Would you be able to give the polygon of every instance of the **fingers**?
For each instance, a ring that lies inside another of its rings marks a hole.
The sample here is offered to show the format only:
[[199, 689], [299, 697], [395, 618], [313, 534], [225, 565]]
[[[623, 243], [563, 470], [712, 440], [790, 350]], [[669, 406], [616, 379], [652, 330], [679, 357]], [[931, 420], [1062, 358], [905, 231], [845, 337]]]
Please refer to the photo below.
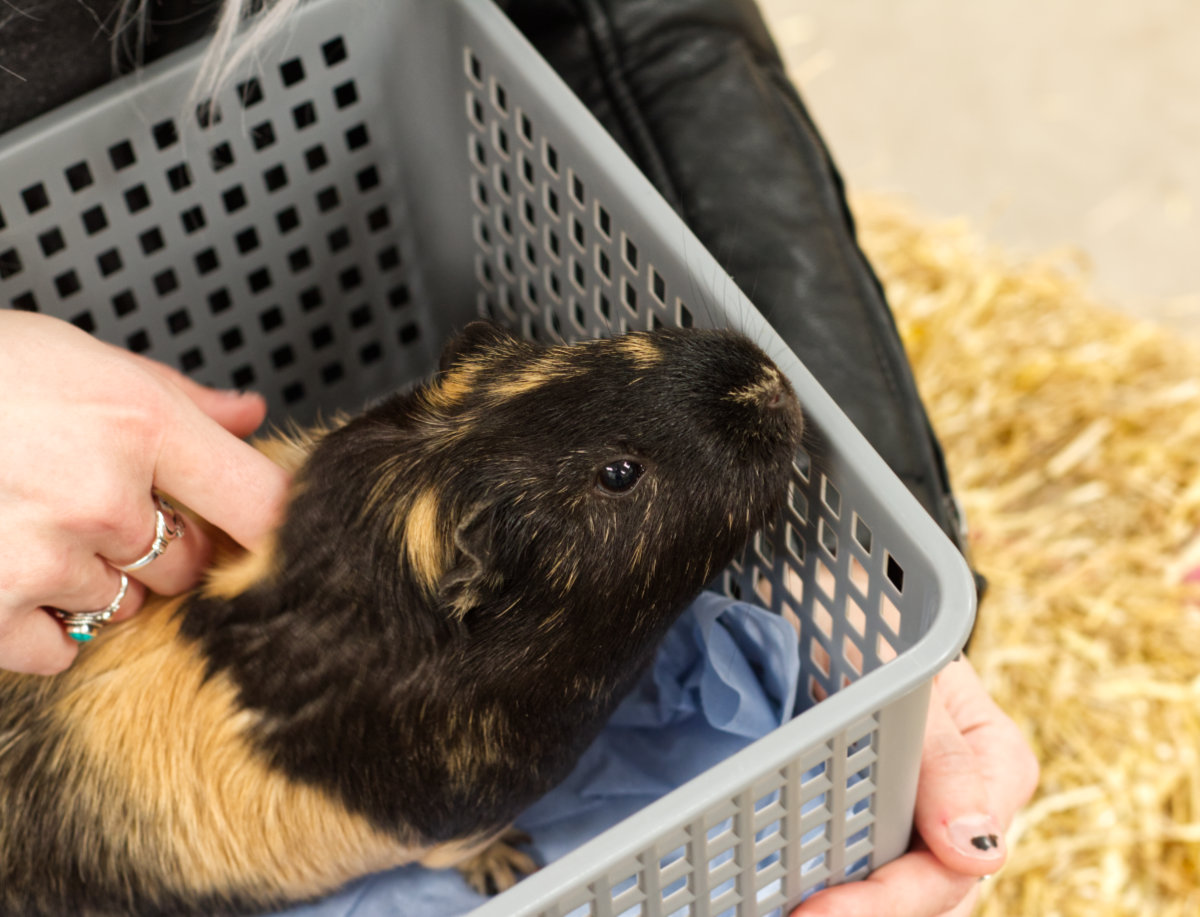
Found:
[[174, 595], [186, 591], [198, 582], [211, 556], [211, 540], [201, 526], [187, 523], [182, 513], [173, 513], [171, 507], [164, 503], [162, 511], [148, 492], [139, 502], [134, 514], [140, 521], [133, 527], [138, 533], [136, 537], [127, 537], [122, 548], [109, 548], [105, 553], [106, 562], [117, 568], [130, 566], [149, 554], [158, 534], [158, 513], [162, 512], [164, 525], [173, 532], [182, 527], [182, 533], [174, 538], [168, 535], [165, 547], [151, 562], [135, 570], [128, 571], [128, 575], [152, 591], [162, 595]]
[[254, 549], [273, 530], [282, 514], [289, 480], [287, 473], [268, 458], [244, 442], [233, 437], [215, 421], [203, 414], [194, 411], [166, 430], [155, 473], [157, 485], [247, 548]]
[[0, 668], [29, 674], [50, 675], [63, 671], [72, 663], [78, 650], [78, 645], [67, 637], [60, 623], [47, 612], [40, 609], [32, 609], [27, 612], [7, 619], [0, 628]]
[[1021, 731], [990, 697], [968, 660], [964, 657], [948, 666], [938, 678], [939, 692], [945, 703], [945, 708], [974, 754], [987, 789], [993, 813], [1004, 826], [1008, 825], [1017, 811], [1029, 801], [1036, 789], [1039, 776], [1037, 759]]
[[917, 917], [940, 917], [960, 905], [978, 883], [978, 878], [953, 871], [928, 851], [922, 850], [909, 853], [875, 871], [864, 880], [840, 885], [816, 894], [792, 913], [793, 917]]
[[231, 433], [240, 438], [248, 437], [261, 425], [266, 416], [267, 408], [265, 399], [258, 393], [215, 389], [199, 384], [171, 367], [140, 355], [130, 355], [139, 365], [162, 381], [181, 390], [193, 404]]
[[1003, 826], [994, 812], [979, 758], [947, 710], [940, 690], [935, 683], [927, 724], [919, 776], [915, 821], [918, 832], [934, 854], [946, 865], [965, 874], [979, 876], [994, 873], [1003, 864], [1006, 854], [1003, 836]]

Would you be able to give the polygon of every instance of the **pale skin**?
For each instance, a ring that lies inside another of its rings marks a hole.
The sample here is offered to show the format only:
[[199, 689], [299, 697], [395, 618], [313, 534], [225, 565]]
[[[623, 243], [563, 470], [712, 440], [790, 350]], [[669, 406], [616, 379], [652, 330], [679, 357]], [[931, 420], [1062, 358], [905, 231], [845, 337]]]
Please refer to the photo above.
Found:
[[[287, 485], [287, 474], [240, 439], [257, 429], [266, 412], [262, 397], [208, 389], [163, 366], [102, 343], [67, 323], [39, 315], [0, 309], [0, 583], [0, 668], [39, 674], [54, 674], [70, 665], [79, 649], [46, 608], [86, 612], [106, 607], [117, 595], [121, 574], [114, 568], [144, 556], [154, 539], [155, 488], [199, 514], [252, 550], [277, 522]], [[135, 614], [148, 590], [175, 595], [195, 584], [209, 557], [210, 545], [202, 529], [193, 525], [162, 557], [132, 575], [118, 618]]]
[[[69, 667], [79, 649], [47, 607], [81, 612], [103, 608], [116, 596], [121, 576], [114, 567], [130, 563], [147, 552], [154, 538], [154, 489], [166, 494], [253, 551], [279, 520], [288, 482], [286, 473], [242, 440], [262, 423], [266, 408], [261, 396], [208, 389], [159, 364], [106, 345], [66, 323], [38, 315], [0, 309], [0, 625], [0, 668], [49, 675]], [[1036, 787], [1037, 764], [1018, 728], [988, 697], [968, 661], [961, 658], [937, 677], [925, 740], [916, 811], [917, 840], [911, 852], [860, 881], [819, 893], [792, 913], [800, 917], [966, 917], [977, 899], [979, 877], [996, 873], [1007, 855], [1002, 832]], [[118, 617], [134, 615], [149, 591], [176, 595], [197, 583], [212, 549], [201, 527], [192, 525], [154, 562], [133, 574]], [[999, 846], [981, 851], [969, 839], [993, 833]]]
[[[915, 813], [915, 841], [907, 854], [873, 872], [865, 881], [846, 884], [818, 893], [792, 912], [792, 917], [969, 917], [978, 901], [981, 877], [992, 875], [1003, 866], [1008, 852], [1002, 836], [1017, 811], [1029, 801], [1037, 785], [1038, 762], [1017, 725], [991, 700], [966, 656], [959, 658], [936, 677], [924, 742]], [[1000, 844], [982, 851], [970, 839], [994, 832]]]

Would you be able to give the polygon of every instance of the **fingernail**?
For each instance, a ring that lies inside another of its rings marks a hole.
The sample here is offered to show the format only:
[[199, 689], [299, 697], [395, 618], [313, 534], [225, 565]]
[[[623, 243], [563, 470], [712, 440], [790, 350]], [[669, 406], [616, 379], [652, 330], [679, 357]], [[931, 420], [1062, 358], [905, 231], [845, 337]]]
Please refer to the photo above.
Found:
[[977, 814], [962, 817], [950, 823], [946, 828], [950, 842], [957, 851], [966, 856], [977, 859], [996, 859], [1003, 855], [1003, 834], [996, 820], [990, 816]]

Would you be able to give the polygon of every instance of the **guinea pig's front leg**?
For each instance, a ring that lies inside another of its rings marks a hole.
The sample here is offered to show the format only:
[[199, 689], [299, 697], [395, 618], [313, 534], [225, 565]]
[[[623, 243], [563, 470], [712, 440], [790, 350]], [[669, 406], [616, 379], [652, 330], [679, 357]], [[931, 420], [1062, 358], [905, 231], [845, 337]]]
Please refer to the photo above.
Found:
[[532, 840], [526, 833], [510, 826], [497, 834], [493, 834], [481, 841], [458, 841], [437, 846], [422, 857], [421, 864], [431, 868], [455, 868], [474, 890], [485, 895], [494, 895], [513, 887], [519, 880], [536, 871], [539, 867], [532, 857], [516, 848], [520, 845], [528, 845]]

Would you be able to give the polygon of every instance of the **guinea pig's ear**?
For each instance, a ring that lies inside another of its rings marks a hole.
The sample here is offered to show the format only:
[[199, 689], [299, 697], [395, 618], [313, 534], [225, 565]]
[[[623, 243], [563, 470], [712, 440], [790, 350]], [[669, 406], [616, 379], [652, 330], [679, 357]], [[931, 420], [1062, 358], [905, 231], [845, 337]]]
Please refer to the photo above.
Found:
[[514, 334], [494, 323], [480, 320], [471, 322], [458, 334], [451, 338], [444, 348], [440, 359], [439, 368], [443, 373], [459, 361], [483, 349], [497, 347], [520, 340]]
[[456, 527], [453, 538], [454, 556], [440, 579], [438, 590], [442, 605], [451, 610], [460, 621], [492, 594], [493, 590], [499, 585], [492, 570], [489, 546], [491, 542], [491, 514], [489, 505], [478, 504], [470, 509]]

